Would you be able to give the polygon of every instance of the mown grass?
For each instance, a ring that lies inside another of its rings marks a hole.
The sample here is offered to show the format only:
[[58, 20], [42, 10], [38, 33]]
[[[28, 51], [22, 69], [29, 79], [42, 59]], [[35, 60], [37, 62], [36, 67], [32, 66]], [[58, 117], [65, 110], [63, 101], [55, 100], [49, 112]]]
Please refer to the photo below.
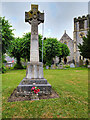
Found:
[[44, 70], [44, 76], [52, 86], [53, 89], [58, 93], [60, 97], [59, 98], [49, 99], [44, 99], [37, 101], [25, 101], [11, 102], [7, 102], [8, 98], [16, 87], [17, 87], [21, 80], [25, 77], [26, 71], [27, 70], [15, 70], [9, 71], [4, 74], [2, 74], [2, 117], [5, 118], [88, 118], [88, 69], [83, 68], [83, 69], [78, 68], [78, 69], [59, 70]]

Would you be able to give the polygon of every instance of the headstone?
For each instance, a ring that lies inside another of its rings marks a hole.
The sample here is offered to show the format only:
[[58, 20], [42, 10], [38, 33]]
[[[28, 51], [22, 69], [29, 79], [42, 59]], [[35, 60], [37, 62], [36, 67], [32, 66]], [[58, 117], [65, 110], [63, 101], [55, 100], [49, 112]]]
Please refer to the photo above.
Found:
[[61, 62], [58, 66], [58, 69], [63, 69], [63, 64]]
[[89, 68], [90, 68], [90, 65], [86, 66]]
[[58, 64], [57, 67], [57, 69], [60, 69], [60, 64]]
[[52, 64], [54, 65], [51, 65], [51, 69], [57, 69], [57, 68], [56, 64]]
[[58, 64], [59, 62], [59, 57], [55, 56], [57, 57], [53, 58], [54, 64]]
[[70, 66], [70, 68], [75, 68], [75, 67], [74, 63], [71, 63]]
[[55, 63], [53, 66], [53, 69], [57, 69], [57, 67]]
[[51, 94], [51, 86], [43, 76], [43, 63], [39, 62], [39, 48], [38, 33], [38, 26], [39, 24], [44, 22], [44, 13], [41, 13], [38, 9], [38, 5], [31, 5], [31, 10], [29, 12], [25, 12], [25, 22], [29, 22], [27, 23], [31, 24], [31, 39], [30, 54], [30, 63], [29, 61], [27, 65], [26, 76], [21, 82], [18, 86], [18, 93], [21, 89], [22, 93], [23, 91], [30, 92], [31, 88], [33, 87], [33, 83], [35, 83], [35, 86], [39, 88], [40, 89], [40, 93]]
[[53, 65], [51, 65], [51, 69], [53, 69]]
[[46, 66], [46, 69], [49, 69], [49, 66]]
[[76, 63], [76, 67], [79, 67], [79, 63], [77, 61]]

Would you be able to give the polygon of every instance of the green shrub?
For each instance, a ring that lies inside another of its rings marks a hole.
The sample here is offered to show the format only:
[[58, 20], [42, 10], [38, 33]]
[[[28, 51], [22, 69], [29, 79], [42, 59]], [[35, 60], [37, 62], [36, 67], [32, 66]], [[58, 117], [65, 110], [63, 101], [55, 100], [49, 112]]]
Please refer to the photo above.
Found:
[[65, 65], [64, 68], [70, 68], [70, 65]]
[[6, 71], [6, 66], [5, 68], [4, 64], [2, 64], [2, 73], [5, 73]]
[[4, 58], [3, 63], [7, 63], [7, 62]]
[[87, 65], [84, 65], [80, 67], [84, 68], [82, 67], [87, 67]]
[[15, 69], [14, 68], [14, 66], [12, 67], [6, 67], [6, 71], [11, 70]]
[[2, 63], [7, 63], [7, 61], [5, 59], [5, 55], [2, 55]]
[[23, 66], [24, 69], [28, 68], [27, 67], [27, 65]]
[[23, 64], [17, 64], [17, 62], [14, 66], [14, 69], [23, 69], [25, 68], [21, 65]]
[[47, 61], [45, 65], [50, 67], [52, 65], [49, 63]]
[[44, 63], [43, 65], [44, 69], [46, 66]]

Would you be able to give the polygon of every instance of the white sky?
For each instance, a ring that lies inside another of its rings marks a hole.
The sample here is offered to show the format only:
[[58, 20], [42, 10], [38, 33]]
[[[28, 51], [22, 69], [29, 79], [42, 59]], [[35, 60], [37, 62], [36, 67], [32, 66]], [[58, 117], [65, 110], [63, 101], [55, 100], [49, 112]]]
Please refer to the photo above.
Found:
[[[22, 37], [23, 34], [27, 32], [31, 32], [31, 25], [30, 27], [29, 23], [25, 23], [25, 10], [27, 13], [30, 9], [31, 11], [31, 4], [38, 4], [39, 6], [39, 11], [43, 12], [43, 9], [45, 14], [44, 29], [44, 37], [53, 37], [58, 39], [59, 41], [60, 39], [64, 33], [64, 30], [66, 30], [68, 35], [73, 39], [73, 33], [74, 27], [73, 19], [80, 16], [87, 15], [88, 13], [88, 1], [86, 0], [86, 2], [37, 2], [39, 3], [33, 2], [2, 2], [2, 16], [5, 16], [9, 21], [12, 25], [14, 30], [15, 37]], [[42, 24], [40, 24], [39, 27], [39, 33], [42, 34]], [[6, 0], [2, 0], [4, 1]], [[21, 0], [17, 0], [19, 1]]]

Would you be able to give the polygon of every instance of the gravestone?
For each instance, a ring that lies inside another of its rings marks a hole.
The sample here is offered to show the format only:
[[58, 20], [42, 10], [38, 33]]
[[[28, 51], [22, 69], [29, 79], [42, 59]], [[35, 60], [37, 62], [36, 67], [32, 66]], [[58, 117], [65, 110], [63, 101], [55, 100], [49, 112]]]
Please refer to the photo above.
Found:
[[46, 66], [46, 69], [49, 69], [49, 66]]
[[79, 67], [79, 63], [77, 61], [76, 63], [76, 67]]
[[53, 66], [53, 69], [57, 69], [57, 67], [55, 63]]
[[63, 66], [63, 62], [60, 62], [58, 65], [58, 69], [64, 69]]
[[90, 65], [86, 66], [90, 69]]
[[71, 63], [70, 66], [70, 68], [75, 68], [75, 67], [74, 63]]
[[60, 69], [60, 64], [58, 64], [57, 69]]
[[31, 10], [29, 12], [25, 12], [25, 22], [29, 22], [27, 23], [31, 24], [31, 39], [30, 54], [30, 62], [27, 63], [26, 77], [24, 78], [18, 86], [18, 92], [22, 91], [23, 92], [30, 92], [32, 87], [33, 87], [33, 83], [35, 83], [35, 86], [40, 88], [40, 93], [51, 94], [51, 86], [43, 76], [43, 63], [39, 62], [39, 48], [38, 33], [38, 26], [39, 24], [44, 22], [44, 13], [41, 13], [38, 9], [38, 5], [31, 5]]
[[53, 69], [53, 65], [51, 65], [51, 69]]
[[58, 64], [59, 62], [59, 57], [55, 56], [57, 57], [53, 58], [54, 64]]
[[58, 69], [63, 69], [63, 64], [59, 64], [58, 67]]

